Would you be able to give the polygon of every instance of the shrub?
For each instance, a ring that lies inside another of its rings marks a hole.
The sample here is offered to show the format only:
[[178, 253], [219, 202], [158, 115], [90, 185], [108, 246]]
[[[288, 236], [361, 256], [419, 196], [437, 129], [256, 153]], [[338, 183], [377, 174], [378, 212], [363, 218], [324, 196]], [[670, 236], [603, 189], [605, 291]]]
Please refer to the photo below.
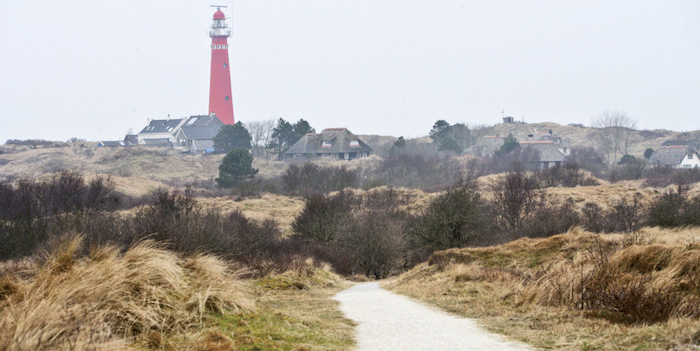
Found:
[[335, 195], [317, 195], [307, 198], [303, 211], [298, 215], [293, 224], [294, 234], [292, 239], [302, 242], [308, 250], [314, 251], [318, 257], [329, 262], [338, 273], [350, 275], [360, 273], [369, 277], [382, 278], [398, 269], [406, 266], [407, 248], [406, 233], [411, 218], [409, 214], [398, 207], [405, 203], [394, 189], [390, 189], [374, 190], [360, 197], [346, 190], [340, 192]]
[[478, 193], [478, 188], [474, 182], [468, 182], [454, 187], [430, 201], [427, 207], [416, 220], [410, 231], [411, 235], [419, 241], [421, 246], [433, 251], [468, 245], [484, 245], [493, 243], [493, 239], [489, 237], [488, 227], [486, 217], [485, 202]]
[[566, 163], [573, 163], [595, 175], [597, 177], [601, 178], [607, 168], [606, 164], [605, 157], [595, 149], [591, 147], [584, 147], [580, 148], [572, 148], [570, 155], [566, 157]]
[[395, 187], [403, 187], [427, 190], [448, 186], [462, 178], [461, 167], [454, 159], [443, 155], [427, 155], [419, 153], [414, 153], [404, 152], [388, 156], [382, 160], [376, 168], [367, 172], [365, 178], [369, 181], [376, 181], [376, 179], [382, 179], [383, 183]]
[[648, 212], [648, 224], [654, 226], [668, 227], [691, 226], [696, 226], [700, 225], [700, 195], [691, 199], [687, 197], [688, 186], [683, 184], [679, 184], [675, 192], [671, 189], [653, 201]]
[[351, 192], [347, 191], [341, 191], [334, 196], [320, 195], [315, 195], [306, 199], [304, 208], [300, 214], [296, 217], [292, 225], [296, 237], [300, 240], [304, 242], [322, 245], [326, 245], [334, 241], [337, 233], [345, 220], [350, 217], [352, 208], [357, 206], [357, 200]]
[[568, 199], [561, 204], [552, 203], [545, 198], [542, 193], [539, 199], [535, 201], [515, 231], [515, 237], [541, 238], [563, 233], [580, 224], [581, 220], [579, 215], [576, 210], [572, 199]]
[[520, 171], [511, 171], [502, 179], [495, 182], [490, 186], [494, 197], [492, 205], [494, 211], [495, 219], [504, 230], [512, 233], [516, 232], [524, 218], [534, 207], [536, 200], [535, 192], [536, 188], [536, 181]]
[[667, 166], [656, 165], [652, 167], [645, 172], [645, 186], [654, 187], [666, 187], [672, 184], [692, 184], [700, 181], [700, 168], [686, 169], [677, 169]]
[[5, 182], [0, 182], [0, 240], [4, 245], [0, 246], [0, 258], [18, 257], [31, 254], [38, 246], [49, 238], [49, 234], [77, 230], [93, 219], [101, 216], [101, 212], [118, 208], [123, 199], [113, 192], [114, 184], [110, 178], [98, 177], [86, 184], [82, 175], [76, 172], [65, 171], [53, 175], [48, 181], [40, 182], [22, 178], [14, 186]]
[[302, 165], [290, 164], [281, 177], [281, 183], [286, 193], [293, 195], [301, 195], [308, 196], [314, 194], [322, 194], [347, 188], [357, 188], [359, 185], [359, 175], [360, 171], [348, 169], [345, 165], [341, 166], [330, 166], [322, 167], [310, 162]]
[[599, 183], [597, 180], [589, 176], [575, 163], [566, 163], [564, 166], [545, 169], [536, 171], [534, 176], [540, 188], [553, 187], [559, 186], [568, 187], [598, 185]]

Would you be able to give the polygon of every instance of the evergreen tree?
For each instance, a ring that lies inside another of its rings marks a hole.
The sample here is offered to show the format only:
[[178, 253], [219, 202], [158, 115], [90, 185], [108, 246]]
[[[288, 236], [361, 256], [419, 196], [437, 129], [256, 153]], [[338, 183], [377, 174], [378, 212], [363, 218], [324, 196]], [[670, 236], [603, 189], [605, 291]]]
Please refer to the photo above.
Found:
[[228, 152], [234, 148], [243, 148], [249, 150], [251, 147], [251, 142], [252, 138], [248, 131], [240, 121], [232, 125], [226, 125], [222, 126], [218, 134], [213, 139], [214, 143], [214, 147], [217, 151]]
[[220, 187], [227, 188], [234, 187], [241, 181], [248, 178], [253, 178], [259, 170], [252, 168], [253, 158], [248, 149], [242, 148], [232, 148], [223, 159], [221, 164], [219, 167], [219, 177], [215, 179], [215, 180]]
[[654, 152], [655, 151], [651, 148], [647, 148], [644, 153], [644, 157], [647, 159], [650, 159]]
[[518, 145], [518, 140], [514, 137], [512, 133], [509, 133], [500, 149], [495, 152], [496, 156], [500, 156], [505, 155], [509, 153], [515, 149]]
[[395, 154], [401, 152], [406, 146], [406, 142], [403, 136], [400, 136], [393, 144], [390, 150], [390, 154]]

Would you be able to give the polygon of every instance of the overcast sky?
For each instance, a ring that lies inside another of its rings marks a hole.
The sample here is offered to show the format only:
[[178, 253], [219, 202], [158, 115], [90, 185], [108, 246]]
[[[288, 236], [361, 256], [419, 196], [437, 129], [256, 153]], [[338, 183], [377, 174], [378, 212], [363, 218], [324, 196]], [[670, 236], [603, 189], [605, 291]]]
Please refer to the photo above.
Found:
[[[435, 121], [442, 118], [451, 123], [498, 124], [503, 113], [530, 122], [585, 123], [605, 109], [622, 110], [638, 118], [640, 129], [700, 130], [700, 1], [567, 1], [351, 0], [228, 0], [221, 2], [235, 33], [229, 40], [235, 120], [245, 122], [282, 117], [293, 122], [303, 117], [315, 128], [346, 127], [357, 134], [375, 134], [412, 137], [426, 135]], [[130, 128], [137, 133], [149, 120], [208, 113], [210, 55], [208, 30], [214, 10], [204, 0], [94, 1], [0, 1], [0, 144], [8, 139], [40, 138], [60, 141], [75, 137], [98, 141], [121, 139]]]

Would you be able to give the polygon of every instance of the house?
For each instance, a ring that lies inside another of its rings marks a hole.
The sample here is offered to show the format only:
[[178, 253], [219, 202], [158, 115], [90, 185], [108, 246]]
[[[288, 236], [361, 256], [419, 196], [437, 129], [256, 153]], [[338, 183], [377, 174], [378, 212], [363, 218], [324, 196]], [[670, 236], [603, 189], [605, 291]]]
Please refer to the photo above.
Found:
[[174, 139], [174, 135], [180, 127], [186, 120], [184, 118], [180, 119], [150, 120], [148, 125], [137, 135], [138, 143], [139, 145], [154, 146], [170, 146]]
[[123, 140], [123, 142], [125, 145], [126, 146], [133, 146], [138, 145], [138, 135], [136, 134], [127, 134]]
[[503, 146], [505, 138], [504, 136], [496, 135], [494, 136], [485, 136], [474, 145], [471, 146], [465, 150], [465, 153], [470, 154], [477, 156], [484, 157], [489, 157], [495, 154], [495, 152]]
[[[187, 118], [156, 120], [150, 120], [149, 123], [136, 137], [138, 145], [161, 147], [174, 147], [186, 149], [193, 152], [203, 152], [207, 150], [213, 149], [213, 139], [218, 133], [223, 123], [213, 114], [208, 115], [201, 115], [191, 116]], [[129, 136], [124, 139], [126, 141]]]
[[649, 158], [648, 163], [654, 166], [669, 166], [675, 168], [691, 169], [692, 168], [700, 168], [700, 158], [697, 151], [687, 145], [665, 145], [667, 146], [662, 146], [655, 150], [651, 157]]
[[510, 116], [505, 116], [507, 117], [503, 117], [503, 123], [506, 124], [510, 124], [515, 123], [514, 121], [514, 117]]
[[542, 133], [529, 134], [527, 137], [527, 141], [549, 141], [553, 142], [556, 148], [562, 153], [566, 156], [570, 155], [571, 145], [569, 141], [564, 140], [560, 137], [551, 133], [551, 129], [550, 132]]
[[122, 147], [126, 146], [124, 142], [122, 141], [101, 141], [96, 145], [99, 147]]
[[309, 133], [305, 135], [284, 153], [284, 158], [313, 157], [328, 157], [349, 160], [362, 157], [366, 157], [371, 154], [372, 149], [355, 135], [345, 128], [330, 128], [324, 130], [320, 133]]
[[523, 141], [518, 143], [518, 148], [522, 150], [533, 150], [539, 155], [539, 159], [537, 167], [539, 169], [545, 169], [560, 166], [564, 164], [566, 160], [566, 155], [556, 147], [554, 142], [550, 141]]
[[178, 147], [185, 148], [191, 152], [212, 152], [214, 148], [213, 138], [217, 135], [224, 124], [214, 114], [208, 115], [192, 116], [187, 119], [178, 130], [175, 135], [176, 144]]

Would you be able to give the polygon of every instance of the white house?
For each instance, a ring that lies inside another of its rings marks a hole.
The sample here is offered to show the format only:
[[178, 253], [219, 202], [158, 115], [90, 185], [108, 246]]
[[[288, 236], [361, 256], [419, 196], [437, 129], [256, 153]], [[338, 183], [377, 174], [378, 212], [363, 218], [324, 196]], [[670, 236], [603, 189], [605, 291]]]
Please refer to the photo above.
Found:
[[169, 146], [173, 143], [175, 135], [181, 125], [185, 122], [184, 118], [180, 119], [150, 120], [148, 125], [144, 129], [139, 132], [137, 136], [139, 145]]
[[700, 168], [700, 158], [698, 152], [687, 145], [665, 145], [667, 146], [662, 146], [655, 150], [648, 162], [653, 166], [669, 166], [675, 168], [683, 169]]

